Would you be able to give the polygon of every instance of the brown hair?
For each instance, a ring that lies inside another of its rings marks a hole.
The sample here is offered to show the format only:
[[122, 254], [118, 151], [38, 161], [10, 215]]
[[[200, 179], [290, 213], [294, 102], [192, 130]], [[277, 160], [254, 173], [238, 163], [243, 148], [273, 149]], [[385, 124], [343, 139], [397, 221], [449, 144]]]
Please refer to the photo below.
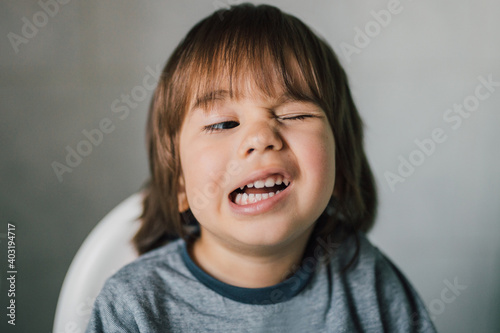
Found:
[[245, 78], [251, 77], [260, 93], [272, 98], [279, 87], [294, 98], [315, 103], [325, 111], [334, 134], [336, 149], [336, 181], [334, 193], [327, 208], [317, 222], [311, 239], [331, 240], [359, 231], [368, 231], [375, 219], [377, 198], [374, 180], [364, 151], [362, 122], [351, 96], [346, 75], [330, 46], [315, 34], [300, 20], [269, 5], [243, 4], [219, 10], [195, 25], [177, 47], [167, 62], [152, 101], [147, 124], [147, 139], [151, 177], [145, 191], [141, 226], [133, 240], [136, 249], [142, 254], [179, 237], [189, 240], [196, 237], [192, 224], [197, 224], [190, 212], [179, 213], [178, 193], [181, 168], [178, 148], [180, 127], [194, 99], [228, 82], [231, 97], [239, 95]]

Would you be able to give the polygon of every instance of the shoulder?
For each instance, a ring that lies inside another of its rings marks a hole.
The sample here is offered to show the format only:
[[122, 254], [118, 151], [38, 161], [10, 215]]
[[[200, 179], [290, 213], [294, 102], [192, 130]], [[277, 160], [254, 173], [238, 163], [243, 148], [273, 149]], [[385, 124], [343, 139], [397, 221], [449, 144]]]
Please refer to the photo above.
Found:
[[100, 296], [112, 295], [114, 299], [132, 297], [138, 294], [146, 291], [155, 292], [157, 287], [168, 288], [168, 281], [180, 275], [188, 275], [189, 273], [184, 268], [182, 261], [181, 254], [183, 243], [183, 239], [177, 239], [163, 246], [142, 255], [132, 262], [123, 267], [110, 277], [106, 281], [101, 291]]
[[350, 236], [342, 242], [338, 249], [338, 253], [333, 259], [338, 269], [343, 270], [353, 279], [361, 275], [365, 278], [376, 279], [387, 278], [401, 280], [407, 284], [407, 280], [396, 266], [384, 253], [371, 243], [364, 233], [359, 232]]
[[180, 279], [190, 279], [189, 272], [183, 270], [181, 254], [183, 243], [183, 239], [177, 239], [159, 248], [145, 254], [122, 268], [106, 280], [94, 303], [88, 327], [86, 332], [100, 332], [115, 331], [119, 328], [129, 332], [136, 332], [143, 331], [150, 319], [152, 314], [160, 310], [162, 300], [173, 292]]
[[391, 289], [394, 297], [401, 296], [413, 297], [417, 295], [412, 292], [406, 295], [411, 287], [410, 284], [406, 278], [391, 260], [369, 241], [365, 234], [361, 233], [357, 233], [347, 239], [339, 250], [338, 263], [340, 269], [347, 278], [347, 282], [351, 284], [360, 284], [369, 288], [374, 288], [374, 291], [378, 293]]
[[[375, 246], [369, 241], [365, 234], [357, 233], [346, 240], [340, 247], [336, 261], [338, 282], [344, 284], [350, 299], [358, 313], [369, 314], [381, 320], [388, 331], [428, 332], [435, 332], [432, 322], [420, 297], [409, 281], [394, 263]], [[360, 321], [365, 321], [371, 316], [366, 316]]]

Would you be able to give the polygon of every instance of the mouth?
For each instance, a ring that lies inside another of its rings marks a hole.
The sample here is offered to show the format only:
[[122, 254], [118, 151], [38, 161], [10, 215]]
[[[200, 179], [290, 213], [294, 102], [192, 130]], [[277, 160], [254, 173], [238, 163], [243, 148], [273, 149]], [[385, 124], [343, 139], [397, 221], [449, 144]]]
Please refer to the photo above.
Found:
[[281, 174], [277, 173], [262, 178], [251, 181], [237, 188], [230, 193], [229, 198], [234, 204], [241, 206], [252, 204], [269, 199], [283, 191], [289, 186], [291, 182], [289, 178]]

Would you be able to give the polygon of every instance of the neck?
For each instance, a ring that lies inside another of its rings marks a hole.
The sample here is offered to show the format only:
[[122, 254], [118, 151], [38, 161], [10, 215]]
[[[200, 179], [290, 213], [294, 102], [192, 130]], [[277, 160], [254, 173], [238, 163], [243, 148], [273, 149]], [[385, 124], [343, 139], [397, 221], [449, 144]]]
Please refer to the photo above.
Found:
[[303, 233], [299, 238], [285, 245], [257, 251], [247, 251], [239, 250], [220, 242], [214, 241], [209, 233], [202, 229], [200, 236], [189, 249], [190, 256], [197, 265], [208, 274], [222, 282], [238, 287], [249, 288], [262, 288], [272, 286], [285, 280], [289, 277], [299, 268], [308, 241], [313, 228], [311, 227], [308, 231]]

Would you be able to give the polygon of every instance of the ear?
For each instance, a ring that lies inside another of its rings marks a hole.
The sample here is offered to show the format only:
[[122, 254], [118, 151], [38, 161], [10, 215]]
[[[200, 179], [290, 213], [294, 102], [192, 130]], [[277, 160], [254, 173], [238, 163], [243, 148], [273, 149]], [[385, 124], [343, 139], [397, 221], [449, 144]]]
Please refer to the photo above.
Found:
[[178, 208], [180, 213], [187, 211], [189, 208], [189, 204], [187, 198], [185, 187], [185, 182], [182, 173], [179, 177], [178, 184]]

